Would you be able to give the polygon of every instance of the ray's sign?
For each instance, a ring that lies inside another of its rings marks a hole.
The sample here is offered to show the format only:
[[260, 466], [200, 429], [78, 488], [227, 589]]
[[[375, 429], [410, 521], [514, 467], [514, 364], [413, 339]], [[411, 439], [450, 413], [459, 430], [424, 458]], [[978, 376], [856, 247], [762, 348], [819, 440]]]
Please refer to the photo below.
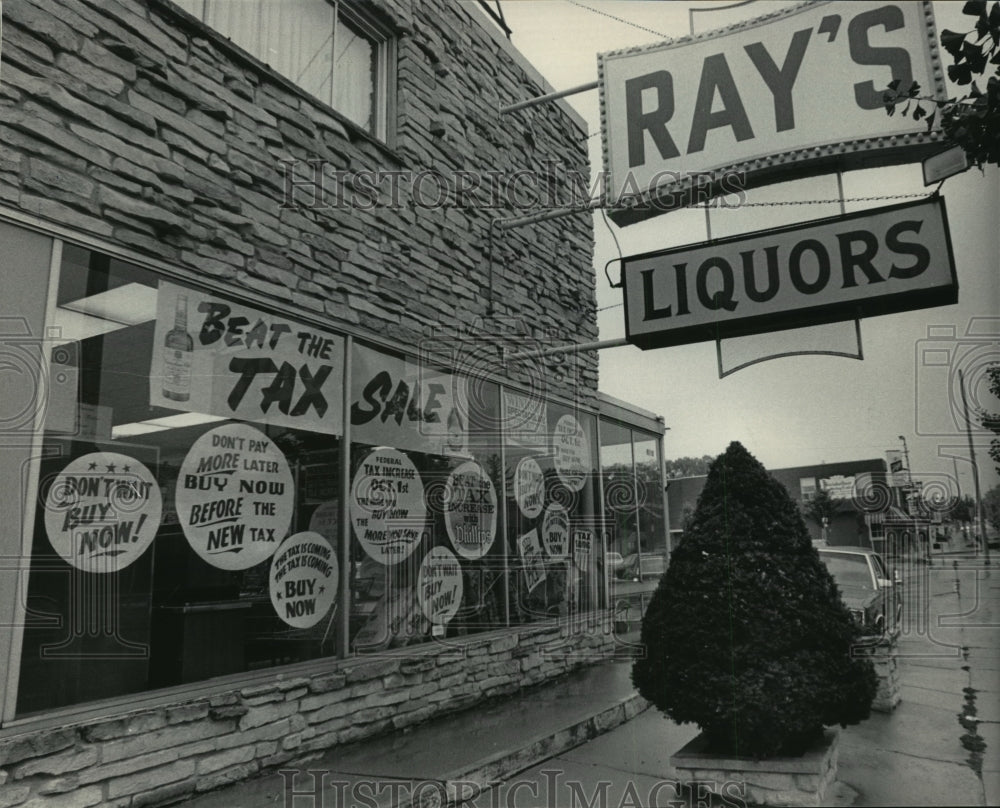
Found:
[[944, 201], [938, 198], [728, 238], [710, 242], [623, 258], [622, 274], [627, 340], [643, 349], [698, 342], [957, 303], [958, 291]]
[[607, 196], [614, 203], [639, 203], [610, 213], [616, 223], [626, 224], [716, 196], [781, 180], [845, 168], [919, 161], [940, 147], [937, 133], [928, 134], [926, 124], [901, 115], [890, 117], [883, 112], [882, 92], [893, 79], [905, 88], [918, 81], [922, 93], [944, 99], [945, 90], [930, 2], [833, 1], [805, 3], [716, 31], [640, 48], [599, 55], [598, 66]]

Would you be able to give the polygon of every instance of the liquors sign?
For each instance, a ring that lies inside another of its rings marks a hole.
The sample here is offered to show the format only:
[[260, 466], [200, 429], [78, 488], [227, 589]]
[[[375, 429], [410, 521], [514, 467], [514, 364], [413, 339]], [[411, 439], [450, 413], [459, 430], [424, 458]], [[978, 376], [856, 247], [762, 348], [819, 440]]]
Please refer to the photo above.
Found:
[[639, 202], [641, 206], [613, 211], [613, 220], [625, 224], [714, 196], [793, 177], [835, 169], [918, 161], [940, 148], [938, 134], [927, 134], [925, 122], [883, 113], [882, 92], [893, 79], [906, 88], [915, 80], [924, 94], [946, 97], [930, 2], [838, 2], [803, 3], [721, 30], [651, 46], [599, 55], [598, 65], [607, 192], [611, 203]]
[[958, 290], [943, 199], [930, 200], [737, 236], [728, 239], [624, 258], [622, 274], [627, 339], [643, 349], [724, 338], [957, 303]]

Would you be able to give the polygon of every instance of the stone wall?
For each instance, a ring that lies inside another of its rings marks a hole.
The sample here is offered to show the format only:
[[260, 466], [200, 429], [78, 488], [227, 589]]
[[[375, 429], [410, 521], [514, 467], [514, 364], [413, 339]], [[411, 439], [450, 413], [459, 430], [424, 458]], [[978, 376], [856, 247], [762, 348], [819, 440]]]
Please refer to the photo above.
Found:
[[[379, 0], [367, 4], [397, 37], [396, 100], [390, 149], [164, 0], [18, 0], [3, 5], [3, 78], [0, 88], [0, 204], [216, 279], [409, 346], [443, 331], [473, 330], [493, 344], [512, 337], [559, 344], [597, 339], [592, 253], [592, 216], [581, 214], [490, 235], [492, 220], [526, 212], [506, 198], [484, 190], [432, 204], [417, 205], [404, 178], [401, 204], [393, 203], [390, 183], [380, 183], [377, 204], [336, 204], [337, 171], [432, 172], [453, 189], [462, 170], [477, 178], [522, 176], [509, 190], [532, 209], [568, 201], [572, 175], [589, 179], [585, 131], [558, 103], [501, 116], [497, 108], [546, 91], [464, 5], [446, 0]], [[523, 377], [594, 405], [597, 381], [597, 354], [567, 355], [543, 372], [524, 370]], [[427, 183], [421, 201], [433, 203], [435, 182]], [[314, 175], [310, 160], [321, 162], [323, 175]], [[324, 194], [308, 182], [320, 176]], [[303, 184], [288, 193], [287, 180]]]
[[330, 662], [324, 671], [308, 675], [277, 671], [264, 683], [222, 690], [207, 697], [183, 700], [87, 723], [67, 724], [50, 730], [0, 735], [0, 806], [71, 808], [105, 805], [116, 808], [154, 806], [252, 776], [266, 770], [315, 757], [327, 748], [402, 728], [546, 680], [609, 655], [615, 639], [606, 620], [575, 624], [564, 621], [505, 630], [383, 654], [376, 657]]
[[[423, 207], [406, 195], [396, 205], [381, 185], [377, 205], [352, 206], [317, 200], [310, 161], [319, 161], [326, 190], [343, 181], [332, 172], [387, 171], [436, 172], [450, 184], [458, 171], [505, 177], [528, 171], [539, 186], [538, 207], [566, 201], [574, 175], [589, 179], [585, 130], [559, 103], [500, 117], [497, 108], [548, 90], [464, 5], [446, 0], [375, 0], [369, 4], [396, 38], [396, 101], [389, 143], [378, 142], [165, 0], [16, 0], [3, 4], [2, 80], [0, 84], [0, 212], [41, 222], [172, 266], [181, 274], [236, 288], [365, 334], [413, 347], [423, 339], [464, 329], [496, 343], [592, 341], [597, 338], [590, 214], [498, 232], [493, 220], [527, 212], [490, 193]], [[121, 702], [97, 722], [72, 722], [42, 731], [40, 721], [0, 730], [0, 806], [153, 806], [312, 754], [326, 747], [394, 729], [544, 680], [609, 652], [611, 633], [571, 633], [550, 626], [526, 627], [460, 640], [464, 655], [458, 664], [436, 644], [378, 658], [309, 663], [310, 676], [277, 670], [255, 680], [264, 684], [223, 689], [133, 713]], [[596, 406], [597, 357], [592, 353], [562, 356], [547, 369], [506, 367], [512, 379], [546, 383], [545, 391]], [[298, 183], [289, 197], [288, 165]]]

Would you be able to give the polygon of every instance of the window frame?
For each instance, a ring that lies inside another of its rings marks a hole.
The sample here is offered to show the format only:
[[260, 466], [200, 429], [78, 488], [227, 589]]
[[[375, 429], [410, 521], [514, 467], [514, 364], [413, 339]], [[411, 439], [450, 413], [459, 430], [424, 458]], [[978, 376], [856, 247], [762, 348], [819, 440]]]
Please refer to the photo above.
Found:
[[[339, 122], [349, 128], [352, 135], [364, 137], [384, 150], [388, 150], [395, 162], [402, 162], [392, 150], [396, 148], [398, 33], [387, 21], [380, 20], [372, 11], [351, 0], [323, 0], [334, 8], [335, 26], [338, 18], [357, 29], [371, 42], [376, 53], [377, 75], [372, 85], [375, 98], [372, 130], [367, 129], [349, 118], [332, 103], [336, 76], [332, 76], [330, 97], [325, 99], [310, 92], [298, 83], [277, 70], [259, 56], [245, 49], [230, 38], [225, 32], [213, 27], [206, 22], [210, 4], [219, 0], [153, 0], [154, 4], [180, 18], [189, 25], [197, 26], [199, 35], [208, 34], [213, 41], [231, 50], [238, 56], [277, 81], [323, 107], [334, 115]], [[335, 30], [331, 36], [331, 55], [335, 46]], [[263, 51], [263, 41], [259, 36], [257, 49]], [[255, 0], [260, 4], [268, 0]]]
[[[123, 709], [148, 709], [177, 702], [194, 700], [295, 675], [308, 676], [335, 668], [339, 671], [370, 662], [370, 655], [338, 651], [337, 655], [224, 674], [216, 677], [76, 703], [18, 716], [16, 712], [23, 634], [23, 626], [10, 628], [12, 644], [8, 673], [0, 678], [0, 693], [5, 695], [0, 707], [0, 734], [9, 729], [30, 727], [31, 731], [120, 715]], [[421, 355], [379, 334], [372, 334], [331, 317], [297, 308], [288, 301], [271, 299], [255, 291], [234, 286], [218, 279], [200, 276], [178, 265], [146, 256], [102, 238], [43, 221], [29, 215], [11, 215], [7, 211], [0, 219], [28, 232], [39, 233], [53, 240], [47, 280], [48, 300], [44, 323], [46, 327], [53, 322], [56, 305], [56, 292], [62, 272], [63, 246], [70, 245], [95, 251], [157, 274], [164, 280], [175, 282], [209, 293], [223, 295], [305, 324], [340, 334], [345, 338], [345, 359], [350, 357], [354, 338], [387, 352], [400, 354], [415, 362]], [[579, 415], [594, 418], [595, 433], [591, 450], [599, 453], [601, 416], [598, 408], [550, 391], [543, 397], [547, 403], [563, 406]], [[39, 505], [36, 496], [30, 496], [17, 532], [21, 545], [32, 535]], [[528, 386], [488, 373], [489, 381], [496, 383], [501, 397], [505, 388], [527, 396], [533, 392]], [[455, 639], [459, 642], [478, 642], [511, 630], [509, 624]], [[598, 471], [595, 478], [597, 510], [594, 518], [603, 525], [603, 483]], [[398, 652], [418, 655], [432, 652], [436, 645], [430, 642], [408, 646]], [[27, 471], [31, 484], [38, 486], [40, 456], [36, 452]], [[341, 452], [342, 480], [350, 481], [346, 460], [349, 452]], [[352, 441], [349, 419], [345, 414], [345, 433], [341, 436], [346, 446]], [[21, 570], [17, 590], [28, 587], [28, 570]], [[507, 501], [507, 480], [503, 478], [497, 499]], [[506, 468], [506, 444], [501, 440], [500, 461]], [[500, 527], [506, 540], [510, 529], [501, 515]], [[349, 386], [349, 364], [344, 382]], [[505, 614], [510, 615], [510, 605], [505, 603]], [[606, 576], [603, 597], [607, 599]]]

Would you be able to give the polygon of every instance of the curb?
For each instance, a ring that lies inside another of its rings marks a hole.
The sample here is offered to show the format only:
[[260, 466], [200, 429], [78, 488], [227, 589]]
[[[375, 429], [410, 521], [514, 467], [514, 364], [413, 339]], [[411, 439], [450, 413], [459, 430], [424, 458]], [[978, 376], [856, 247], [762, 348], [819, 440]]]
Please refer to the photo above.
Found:
[[517, 773], [525, 770], [614, 729], [645, 711], [651, 705], [643, 697], [633, 694], [596, 714], [555, 731], [529, 738], [518, 748], [505, 750], [477, 761], [459, 770], [449, 772], [439, 781], [441, 788], [435, 789], [424, 798], [408, 799], [394, 804], [392, 808], [442, 808], [459, 805], [475, 798], [485, 790]]

